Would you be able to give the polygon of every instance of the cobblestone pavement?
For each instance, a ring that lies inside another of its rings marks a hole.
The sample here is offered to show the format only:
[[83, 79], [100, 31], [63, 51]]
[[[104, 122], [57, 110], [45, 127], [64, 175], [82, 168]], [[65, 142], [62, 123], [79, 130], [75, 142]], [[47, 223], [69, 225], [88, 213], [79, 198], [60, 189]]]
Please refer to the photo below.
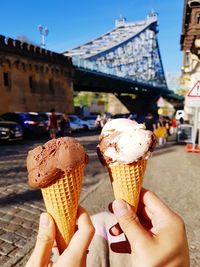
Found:
[[[38, 226], [38, 222], [40, 213], [45, 210], [40, 190], [34, 190], [29, 187], [27, 183], [27, 175], [25, 161], [28, 150], [42, 143], [47, 140], [37, 140], [33, 141], [23, 141], [16, 144], [0, 145], [0, 248], [0, 267], [24, 266], [26, 261], [29, 256], [34, 244]], [[165, 148], [156, 150], [148, 165], [145, 180], [145, 186], [149, 188], [160, 196], [176, 211], [184, 218], [187, 227], [189, 243], [191, 255], [191, 266], [194, 267], [200, 266], [200, 242], [199, 238], [200, 234], [200, 183], [199, 178], [200, 170], [200, 166], [199, 162], [200, 154], [190, 153], [186, 153], [183, 146], [168, 145]], [[78, 139], [84, 146], [90, 158], [90, 164], [86, 166], [83, 188], [81, 196], [81, 202], [91, 214], [107, 209], [107, 205], [112, 199], [112, 192], [106, 172], [97, 159], [96, 150], [98, 135], [93, 134], [88, 136], [79, 136]]]
[[[35, 237], [37, 232], [39, 216], [41, 212], [45, 210], [40, 190], [32, 190], [27, 183], [27, 175], [25, 161], [28, 150], [46, 141], [47, 140], [23, 141], [16, 144], [1, 145], [0, 148], [0, 224], [0, 267], [20, 266], [24, 266], [26, 255], [29, 255], [35, 241]], [[96, 187], [101, 179], [101, 175], [104, 171], [100, 164], [96, 159], [96, 153], [95, 149], [97, 142], [97, 136], [93, 135], [85, 137], [83, 136], [78, 138], [84, 146], [90, 158], [90, 164], [86, 166], [83, 186], [81, 200], [85, 198], [89, 191]]]

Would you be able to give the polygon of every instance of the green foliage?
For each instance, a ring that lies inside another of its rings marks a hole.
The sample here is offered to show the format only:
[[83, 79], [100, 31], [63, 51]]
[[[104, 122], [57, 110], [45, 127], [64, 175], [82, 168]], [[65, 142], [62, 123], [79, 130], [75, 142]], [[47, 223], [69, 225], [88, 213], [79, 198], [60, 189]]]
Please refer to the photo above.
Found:
[[103, 102], [107, 103], [108, 95], [106, 94], [101, 93], [85, 92], [81, 92], [79, 93], [74, 93], [74, 106], [78, 107], [83, 106], [90, 107], [92, 101], [95, 100], [98, 102], [99, 101], [105, 101]]

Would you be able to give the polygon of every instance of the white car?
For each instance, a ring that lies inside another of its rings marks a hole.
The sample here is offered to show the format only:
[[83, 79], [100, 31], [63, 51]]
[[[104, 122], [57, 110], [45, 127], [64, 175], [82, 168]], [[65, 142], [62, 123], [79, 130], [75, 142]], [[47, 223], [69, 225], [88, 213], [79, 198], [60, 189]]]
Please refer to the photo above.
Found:
[[86, 128], [85, 124], [83, 124], [82, 120], [76, 115], [68, 115], [70, 122], [70, 127], [72, 131], [80, 131], [85, 129]]
[[98, 117], [93, 115], [89, 115], [82, 118], [84, 119], [81, 120], [85, 121], [83, 122], [87, 124], [88, 128], [88, 130], [97, 130], [98, 128], [98, 126], [96, 124], [96, 117]]

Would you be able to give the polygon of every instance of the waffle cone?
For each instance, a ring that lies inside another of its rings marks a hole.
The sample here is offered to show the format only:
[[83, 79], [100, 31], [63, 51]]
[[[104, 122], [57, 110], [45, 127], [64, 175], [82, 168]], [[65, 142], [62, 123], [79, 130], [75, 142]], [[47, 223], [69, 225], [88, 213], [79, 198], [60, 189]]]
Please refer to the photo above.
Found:
[[139, 200], [139, 197], [143, 181], [145, 171], [147, 162], [147, 160], [140, 160], [138, 161], [130, 164], [126, 164], [118, 163], [110, 164], [107, 166], [113, 189], [114, 193], [115, 199], [122, 199], [124, 200], [132, 206], [133, 206], [136, 212]]
[[56, 233], [56, 240], [59, 252], [62, 253], [66, 248], [75, 231], [76, 223], [76, 219], [79, 200], [82, 184], [82, 180], [84, 172], [84, 163], [73, 170], [72, 172], [50, 184], [50, 185], [42, 189], [42, 193], [44, 200], [47, 212], [53, 217], [55, 222], [57, 226]]

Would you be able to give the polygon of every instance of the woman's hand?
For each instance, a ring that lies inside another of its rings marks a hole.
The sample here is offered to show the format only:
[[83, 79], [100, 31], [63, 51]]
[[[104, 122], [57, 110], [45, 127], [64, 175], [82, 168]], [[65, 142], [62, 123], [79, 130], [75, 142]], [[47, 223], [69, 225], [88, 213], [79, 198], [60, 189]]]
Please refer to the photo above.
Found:
[[111, 228], [110, 233], [114, 236], [119, 236], [123, 231], [128, 241], [124, 241], [111, 244], [111, 248], [114, 252], [125, 253], [131, 253], [132, 263], [134, 267], [140, 267], [144, 266], [153, 267], [189, 267], [189, 253], [185, 227], [183, 220], [163, 203], [156, 195], [149, 191], [142, 189], [138, 212], [137, 216], [129, 204], [122, 200], [115, 200], [112, 205], [113, 211], [119, 223]]
[[39, 230], [35, 247], [33, 252], [31, 256], [26, 265], [26, 267], [64, 267], [68, 266], [73, 267], [82, 267], [86, 266], [86, 257], [88, 248], [93, 237], [95, 231], [92, 223], [90, 217], [86, 211], [86, 210], [81, 207], [79, 207], [77, 215], [78, 229], [75, 233], [65, 251], [59, 256], [58, 260], [54, 263], [50, 260], [51, 255], [54, 244], [55, 238], [56, 227], [53, 218], [47, 213], [41, 213], [40, 219]]

